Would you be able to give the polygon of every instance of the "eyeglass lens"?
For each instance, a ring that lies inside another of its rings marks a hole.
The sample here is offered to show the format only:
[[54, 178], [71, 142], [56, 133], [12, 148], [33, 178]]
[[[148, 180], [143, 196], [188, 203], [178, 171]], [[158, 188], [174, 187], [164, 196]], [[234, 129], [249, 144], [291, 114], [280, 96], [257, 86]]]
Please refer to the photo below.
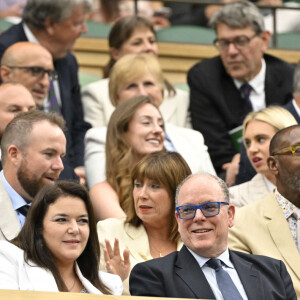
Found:
[[186, 219], [192, 218], [195, 216], [197, 208], [198, 209], [200, 209], [204, 216], [208, 217], [210, 216], [214, 216], [218, 214], [219, 214], [220, 204], [219, 202], [209, 202], [201, 205], [195, 206], [197, 205], [190, 205], [182, 206], [178, 207], [178, 211], [180, 215], [181, 218]]

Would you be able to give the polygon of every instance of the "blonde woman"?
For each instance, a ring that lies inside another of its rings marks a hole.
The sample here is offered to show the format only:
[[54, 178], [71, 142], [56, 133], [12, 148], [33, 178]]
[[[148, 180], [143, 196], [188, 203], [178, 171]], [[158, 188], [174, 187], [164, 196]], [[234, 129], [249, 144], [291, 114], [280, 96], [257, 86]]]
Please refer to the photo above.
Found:
[[290, 112], [283, 108], [278, 106], [271, 106], [259, 111], [249, 113], [244, 120], [243, 125], [243, 138], [248, 158], [257, 173], [250, 181], [229, 188], [230, 194], [230, 201], [237, 207], [241, 207], [262, 198], [275, 188], [276, 181], [274, 176], [270, 171], [267, 165], [267, 159], [269, 156], [269, 147], [270, 141], [277, 131], [289, 126], [297, 124], [297, 122]]

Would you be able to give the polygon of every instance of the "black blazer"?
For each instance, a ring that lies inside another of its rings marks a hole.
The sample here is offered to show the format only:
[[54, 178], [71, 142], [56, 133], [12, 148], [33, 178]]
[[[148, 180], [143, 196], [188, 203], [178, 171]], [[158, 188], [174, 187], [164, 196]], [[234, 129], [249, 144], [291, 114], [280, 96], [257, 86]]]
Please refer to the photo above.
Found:
[[300, 117], [296, 110], [295, 109], [293, 105], [292, 101], [291, 101], [285, 105], [284, 108], [288, 110], [294, 117], [298, 123], [299, 125], [300, 121]]
[[[164, 257], [137, 264], [131, 271], [129, 283], [131, 296], [139, 296], [171, 297], [180, 298], [216, 299], [205, 276], [194, 257], [184, 245], [180, 252], [176, 251]], [[249, 300], [260, 300], [267, 299], [280, 300], [297, 299], [295, 291], [290, 277], [283, 262], [269, 257], [247, 254], [235, 251], [230, 251], [230, 258], [238, 274], [243, 285]]]
[[[236, 88], [232, 79], [225, 70], [219, 56], [202, 61], [191, 68], [188, 73], [188, 83], [190, 87], [190, 110], [193, 128], [201, 132], [203, 135], [216, 171], [219, 173], [223, 164], [231, 161], [232, 157], [237, 153], [229, 136], [228, 131], [242, 124], [243, 120], [247, 113], [244, 109], [240, 91]], [[266, 54], [264, 57], [266, 64], [265, 93], [267, 106], [275, 103], [283, 105], [292, 99], [293, 66], [275, 57]]]
[[[83, 161], [84, 155], [84, 137], [87, 130], [91, 127], [89, 123], [85, 122], [83, 118], [83, 111], [82, 107], [79, 82], [78, 81], [78, 65], [75, 57], [71, 54], [67, 54], [63, 59], [54, 60], [54, 65], [59, 77], [60, 94], [62, 102], [62, 114], [66, 122], [67, 131], [65, 132], [67, 141], [67, 148], [66, 155], [63, 161], [65, 168], [60, 178], [75, 178], [76, 176], [73, 170], [75, 167], [84, 165]], [[20, 41], [28, 41], [23, 28], [22, 23], [20, 23], [11, 27], [0, 35], [0, 60], [4, 52], [10, 45]]]

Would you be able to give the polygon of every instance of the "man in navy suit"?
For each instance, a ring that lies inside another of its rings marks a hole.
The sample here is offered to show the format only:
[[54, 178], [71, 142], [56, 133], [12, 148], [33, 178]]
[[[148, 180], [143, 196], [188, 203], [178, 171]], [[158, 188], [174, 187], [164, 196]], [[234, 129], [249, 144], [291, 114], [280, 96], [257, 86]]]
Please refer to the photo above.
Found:
[[[188, 73], [188, 83], [190, 87], [190, 109], [193, 129], [200, 131], [203, 135], [216, 171], [221, 176], [225, 178], [228, 185], [234, 184], [240, 158], [239, 151], [235, 148], [228, 132], [241, 125], [244, 118], [248, 112], [260, 110], [271, 104], [286, 104], [292, 97], [293, 66], [273, 56], [265, 54], [270, 41], [270, 33], [265, 30], [263, 17], [257, 7], [248, 1], [229, 3], [221, 8], [211, 19], [211, 25], [215, 29], [217, 37], [214, 43], [221, 55], [203, 61], [192, 67]], [[248, 87], [248, 98], [242, 95], [243, 87]]]
[[[0, 60], [6, 48], [15, 43], [21, 41], [28, 41], [41, 44], [50, 52], [53, 58], [54, 67], [58, 75], [58, 79], [54, 80], [53, 83], [58, 108], [65, 120], [67, 129], [66, 135], [67, 141], [67, 160], [74, 168], [75, 172], [80, 178], [84, 180], [83, 156], [84, 154], [84, 138], [86, 131], [90, 128], [90, 124], [84, 122], [80, 91], [80, 87], [78, 81], [78, 66], [75, 56], [70, 52], [73, 50], [76, 39], [87, 30], [85, 22], [86, 13], [90, 10], [90, 0], [81, 0], [77, 1], [73, 0], [62, 1], [44, 0], [29, 0], [23, 11], [23, 22], [13, 26], [0, 35]], [[46, 101], [44, 107], [46, 111], [51, 109], [50, 104]]]
[[[136, 296], [149, 296], [164, 297], [229, 300], [236, 299], [247, 299], [251, 300], [264, 299], [293, 299], [297, 299], [290, 276], [283, 262], [264, 256], [251, 255], [229, 250], [227, 245], [228, 239], [228, 229], [234, 225], [235, 207], [229, 203], [229, 191], [224, 181], [219, 178], [209, 174], [199, 174], [189, 176], [178, 186], [176, 194], [176, 216], [179, 232], [184, 245], [179, 252], [175, 251], [165, 257], [151, 260], [136, 265], [130, 273], [130, 294]], [[213, 266], [214, 262], [218, 262], [218, 267]]]

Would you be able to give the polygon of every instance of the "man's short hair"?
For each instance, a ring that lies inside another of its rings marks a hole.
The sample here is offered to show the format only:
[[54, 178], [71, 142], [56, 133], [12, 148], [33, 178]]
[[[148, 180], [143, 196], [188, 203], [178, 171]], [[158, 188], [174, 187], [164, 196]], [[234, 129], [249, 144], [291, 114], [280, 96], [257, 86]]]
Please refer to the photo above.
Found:
[[214, 14], [210, 21], [210, 25], [216, 32], [218, 24], [223, 23], [232, 28], [242, 28], [251, 27], [255, 33], [259, 34], [266, 30], [265, 28], [263, 16], [257, 7], [249, 1], [244, 1], [240, 2], [235, 2], [225, 5], [219, 10]]
[[64, 20], [72, 15], [74, 8], [79, 5], [83, 5], [86, 12], [89, 12], [91, 8], [91, 0], [28, 0], [23, 12], [23, 21], [27, 24], [32, 26], [38, 29], [45, 29], [45, 22], [46, 18], [50, 18], [51, 21], [58, 23]]
[[180, 190], [185, 183], [190, 179], [194, 177], [208, 177], [213, 179], [217, 182], [221, 189], [223, 194], [224, 200], [224, 201], [228, 203], [230, 202], [229, 191], [229, 190], [226, 183], [220, 178], [216, 176], [209, 173], [204, 172], [202, 173], [194, 174], [190, 175], [187, 177], [177, 186], [175, 198], [175, 208], [178, 204], [179, 200], [179, 194]]
[[61, 116], [56, 113], [47, 113], [42, 111], [36, 110], [30, 111], [18, 114], [7, 126], [4, 131], [1, 141], [2, 160], [4, 164], [7, 157], [7, 151], [10, 145], [15, 145], [25, 154], [28, 144], [30, 135], [32, 131], [33, 127], [36, 123], [44, 121], [48, 121], [50, 124], [58, 126], [63, 131], [65, 131], [65, 121]]
[[269, 152], [271, 156], [277, 151], [281, 149], [277, 149], [279, 144], [281, 141], [282, 136], [288, 131], [293, 128], [300, 127], [300, 126], [298, 123], [297, 125], [293, 125], [282, 129], [277, 132], [276, 133], [272, 138], [270, 142], [269, 148]]

